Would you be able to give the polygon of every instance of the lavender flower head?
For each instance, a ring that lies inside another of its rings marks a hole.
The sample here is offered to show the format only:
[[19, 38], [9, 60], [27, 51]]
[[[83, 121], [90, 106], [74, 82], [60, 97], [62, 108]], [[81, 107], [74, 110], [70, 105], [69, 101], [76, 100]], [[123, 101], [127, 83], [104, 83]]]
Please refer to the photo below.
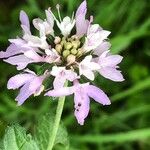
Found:
[[[37, 96], [42, 92], [46, 91], [45, 96], [59, 97], [74, 94], [74, 104], [75, 110], [74, 114], [79, 124], [83, 125], [85, 119], [88, 115], [90, 107], [90, 98], [103, 105], [110, 105], [110, 101], [106, 94], [102, 90], [95, 86], [90, 84], [90, 81], [93, 81], [95, 77], [95, 72], [97, 72], [105, 78], [118, 82], [123, 81], [124, 79], [121, 73], [118, 69], [118, 64], [122, 61], [122, 57], [119, 55], [112, 55], [110, 52], [110, 44], [107, 39], [110, 33], [109, 31], [104, 30], [97, 24], [93, 24], [93, 19], [92, 15], [89, 20], [87, 18], [86, 20], [87, 6], [86, 0], [84, 0], [79, 7], [76, 12], [72, 17], [67, 16], [61, 19], [60, 9], [59, 5], [56, 6], [58, 13], [58, 18], [53, 14], [50, 8], [45, 11], [46, 15], [46, 19], [43, 20], [38, 18], [34, 19], [33, 22], [34, 27], [38, 30], [40, 36], [36, 36], [31, 33], [29, 20], [27, 14], [23, 11], [20, 12], [21, 27], [23, 31], [23, 36], [15, 39], [9, 39], [10, 45], [5, 52], [1, 51], [0, 56], [6, 62], [17, 67], [18, 70], [22, 70], [23, 72], [9, 79], [7, 89], [16, 89], [20, 88], [20, 92], [16, 99], [19, 105], [23, 104], [27, 98], [28, 98], [32, 95]], [[41, 68], [36, 73], [28, 69], [31, 66], [36, 66], [36, 68]], [[80, 84], [82, 77], [86, 77], [89, 81], [89, 82]], [[68, 87], [64, 87], [65, 81], [69, 81], [72, 86]], [[52, 86], [49, 80], [49, 78], [53, 80]], [[46, 86], [46, 82], [51, 87]], [[57, 32], [55, 32], [54, 27], [55, 27]]]

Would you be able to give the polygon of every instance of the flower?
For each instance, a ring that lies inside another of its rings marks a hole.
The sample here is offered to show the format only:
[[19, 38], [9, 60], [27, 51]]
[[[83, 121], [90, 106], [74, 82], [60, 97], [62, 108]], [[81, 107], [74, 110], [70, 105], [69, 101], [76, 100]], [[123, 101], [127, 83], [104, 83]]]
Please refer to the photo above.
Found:
[[79, 74], [82, 75], [86, 76], [88, 79], [93, 80], [94, 80], [94, 75], [93, 71], [96, 70], [98, 70], [100, 67], [98, 63], [92, 62], [91, 63], [92, 57], [90, 54], [89, 56], [87, 56], [80, 62], [79, 67]]
[[117, 65], [122, 61], [123, 57], [119, 55], [113, 55], [109, 54], [109, 51], [106, 51], [101, 54], [103, 55], [100, 55], [98, 62], [99, 66], [100, 64], [100, 69], [98, 71], [103, 77], [104, 75], [104, 77], [117, 82], [124, 81], [124, 79], [121, 73], [121, 71], [117, 70], [119, 67]]
[[42, 84], [43, 80], [47, 77], [48, 74], [42, 75], [43, 76], [38, 76], [33, 72], [29, 70], [24, 70], [27, 72], [20, 74], [19, 74], [9, 79], [7, 86], [8, 89], [17, 89], [21, 87], [19, 95], [16, 98], [17, 103], [18, 101], [18, 105], [22, 105], [26, 99], [30, 97], [33, 94], [37, 96], [37, 95], [41, 95], [39, 94], [44, 90], [44, 86]]
[[75, 110], [75, 112], [74, 113], [77, 119], [79, 124], [82, 125], [84, 124], [84, 121], [85, 119], [88, 115], [90, 107], [90, 101], [89, 97], [93, 98], [95, 101], [103, 105], [110, 105], [111, 102], [110, 101], [106, 94], [101, 90], [95, 86], [91, 85], [88, 84], [90, 83], [80, 84], [76, 79], [74, 82], [74, 86], [70, 87], [62, 87], [57, 89], [51, 90], [44, 95], [48, 96], [52, 96], [56, 97], [65, 96], [69, 95], [74, 94], [74, 100], [75, 106], [74, 104]]
[[[56, 8], [58, 12], [58, 17], [53, 13], [51, 8], [45, 11], [46, 15], [46, 19], [35, 18], [32, 22], [34, 27], [39, 32], [38, 36], [33, 35], [31, 31], [29, 19], [27, 15], [24, 11], [20, 11], [20, 17], [21, 27], [23, 31], [22, 37], [18, 37], [15, 39], [9, 39], [10, 45], [6, 50], [0, 52], [0, 58], [9, 64], [17, 66], [17, 69], [24, 72], [11, 78], [8, 82], [8, 89], [16, 89], [20, 88], [20, 92], [16, 99], [19, 105], [23, 104], [27, 98], [28, 98], [32, 95], [37, 96], [42, 92], [46, 92], [45, 96], [56, 96], [56, 97], [74, 94], [75, 112], [75, 116], [79, 124], [83, 125], [85, 120], [88, 115], [90, 107], [90, 98], [103, 105], [110, 105], [110, 101], [106, 94], [100, 89], [94, 85], [90, 85], [90, 81], [94, 81], [96, 72], [108, 79], [118, 82], [123, 81], [124, 79], [119, 68], [118, 64], [122, 61], [123, 57], [119, 55], [112, 55], [110, 49], [111, 45], [109, 42], [108, 37], [111, 32], [103, 29], [100, 25], [92, 23], [94, 18], [92, 15], [89, 19], [86, 17], [87, 11], [87, 2], [84, 0], [78, 8], [75, 14], [73, 13], [72, 17], [66, 16], [62, 18], [59, 4]], [[69, 87], [64, 87], [65, 81], [69, 81]], [[30, 66], [36, 71], [34, 72], [27, 69]], [[83, 76], [88, 79], [82, 78]]]
[[44, 29], [44, 31], [45, 33], [43, 34], [48, 35], [50, 34], [54, 36], [54, 29], [53, 31], [54, 23], [54, 19], [50, 12], [50, 10], [45, 10], [46, 15], [46, 19], [44, 21], [38, 18], [37, 18], [33, 20], [33, 24], [36, 29], [40, 31], [40, 30]]
[[54, 82], [53, 83], [54, 89], [58, 89], [63, 87], [65, 83], [66, 80], [73, 81], [76, 79], [77, 79], [77, 74], [74, 72], [70, 70], [66, 70], [65, 67], [59, 67], [55, 66], [52, 68], [51, 75], [55, 76]]

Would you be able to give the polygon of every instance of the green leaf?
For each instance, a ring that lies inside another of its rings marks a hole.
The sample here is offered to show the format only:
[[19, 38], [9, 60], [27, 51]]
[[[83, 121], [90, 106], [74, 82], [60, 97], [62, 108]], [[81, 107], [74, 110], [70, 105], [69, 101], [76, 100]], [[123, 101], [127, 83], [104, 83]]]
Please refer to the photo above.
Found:
[[25, 129], [21, 127], [18, 125], [14, 125], [12, 126], [7, 128], [6, 132], [4, 136], [3, 143], [3, 150], [29, 150], [27, 149], [32, 150], [39, 150], [38, 146], [37, 145], [33, 139], [32, 138], [30, 134], [26, 134], [26, 133]]
[[[54, 119], [54, 115], [52, 114], [47, 114], [43, 117], [42, 117], [39, 119], [37, 127], [35, 129], [35, 139], [38, 144], [40, 148], [40, 150], [45, 150], [47, 148], [50, 136], [50, 135], [52, 132], [53, 125]], [[55, 143], [55, 147], [57, 144], [61, 144], [61, 148], [63, 145], [63, 149], [68, 149], [69, 147], [69, 143], [68, 134], [65, 127], [64, 127], [62, 123], [61, 123], [58, 130], [56, 137]]]

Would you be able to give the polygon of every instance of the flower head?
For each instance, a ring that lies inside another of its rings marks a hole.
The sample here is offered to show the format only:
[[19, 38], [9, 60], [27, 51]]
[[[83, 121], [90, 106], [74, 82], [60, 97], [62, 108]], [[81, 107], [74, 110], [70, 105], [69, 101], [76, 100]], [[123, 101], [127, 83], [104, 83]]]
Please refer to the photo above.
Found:
[[[20, 11], [20, 17], [21, 27], [23, 32], [22, 37], [18, 37], [15, 39], [10, 39], [10, 46], [4, 51], [0, 51], [0, 57], [7, 63], [17, 66], [17, 70], [23, 70], [23, 73], [17, 75], [11, 78], [8, 82], [8, 89], [15, 89], [20, 88], [20, 92], [16, 99], [19, 105], [23, 104], [26, 99], [32, 95], [36, 96], [45, 91], [53, 87], [54, 88], [50, 90], [44, 95], [49, 96], [56, 96], [56, 97], [74, 94], [75, 112], [75, 116], [79, 124], [83, 125], [86, 118], [89, 112], [90, 106], [90, 98], [103, 105], [109, 105], [110, 101], [106, 94], [100, 89], [94, 85], [90, 85], [90, 81], [93, 81], [95, 77], [95, 72], [97, 72], [106, 78], [115, 81], [123, 81], [124, 79], [121, 73], [118, 69], [118, 64], [122, 61], [122, 57], [119, 55], [112, 55], [110, 52], [110, 47], [111, 45], [108, 40], [110, 32], [105, 30], [97, 24], [93, 24], [93, 15], [89, 19], [86, 17], [87, 11], [87, 2], [84, 0], [76, 11], [75, 15], [62, 17], [59, 5], [55, 6], [58, 12], [58, 17], [53, 13], [51, 8], [45, 11], [46, 15], [46, 19], [35, 18], [32, 23], [39, 33], [38, 36], [33, 35], [30, 28], [29, 18], [24, 11]], [[29, 65], [35, 66], [36, 73], [35, 73], [26, 69]], [[71, 87], [63, 87], [66, 80], [70, 82]], [[50, 77], [54, 83], [48, 83], [49, 87], [43, 85], [48, 82]], [[82, 84], [80, 83], [82, 77], [87, 77], [86, 81], [82, 79]], [[56, 26], [56, 31], [54, 28]], [[88, 78], [89, 82], [87, 82]]]

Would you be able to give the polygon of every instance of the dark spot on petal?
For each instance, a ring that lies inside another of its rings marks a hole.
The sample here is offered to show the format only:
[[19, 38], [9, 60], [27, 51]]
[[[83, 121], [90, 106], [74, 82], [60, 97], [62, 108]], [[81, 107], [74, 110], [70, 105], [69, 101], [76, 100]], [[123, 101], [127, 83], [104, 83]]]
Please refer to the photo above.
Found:
[[81, 103], [78, 103], [78, 106], [81, 107]]

